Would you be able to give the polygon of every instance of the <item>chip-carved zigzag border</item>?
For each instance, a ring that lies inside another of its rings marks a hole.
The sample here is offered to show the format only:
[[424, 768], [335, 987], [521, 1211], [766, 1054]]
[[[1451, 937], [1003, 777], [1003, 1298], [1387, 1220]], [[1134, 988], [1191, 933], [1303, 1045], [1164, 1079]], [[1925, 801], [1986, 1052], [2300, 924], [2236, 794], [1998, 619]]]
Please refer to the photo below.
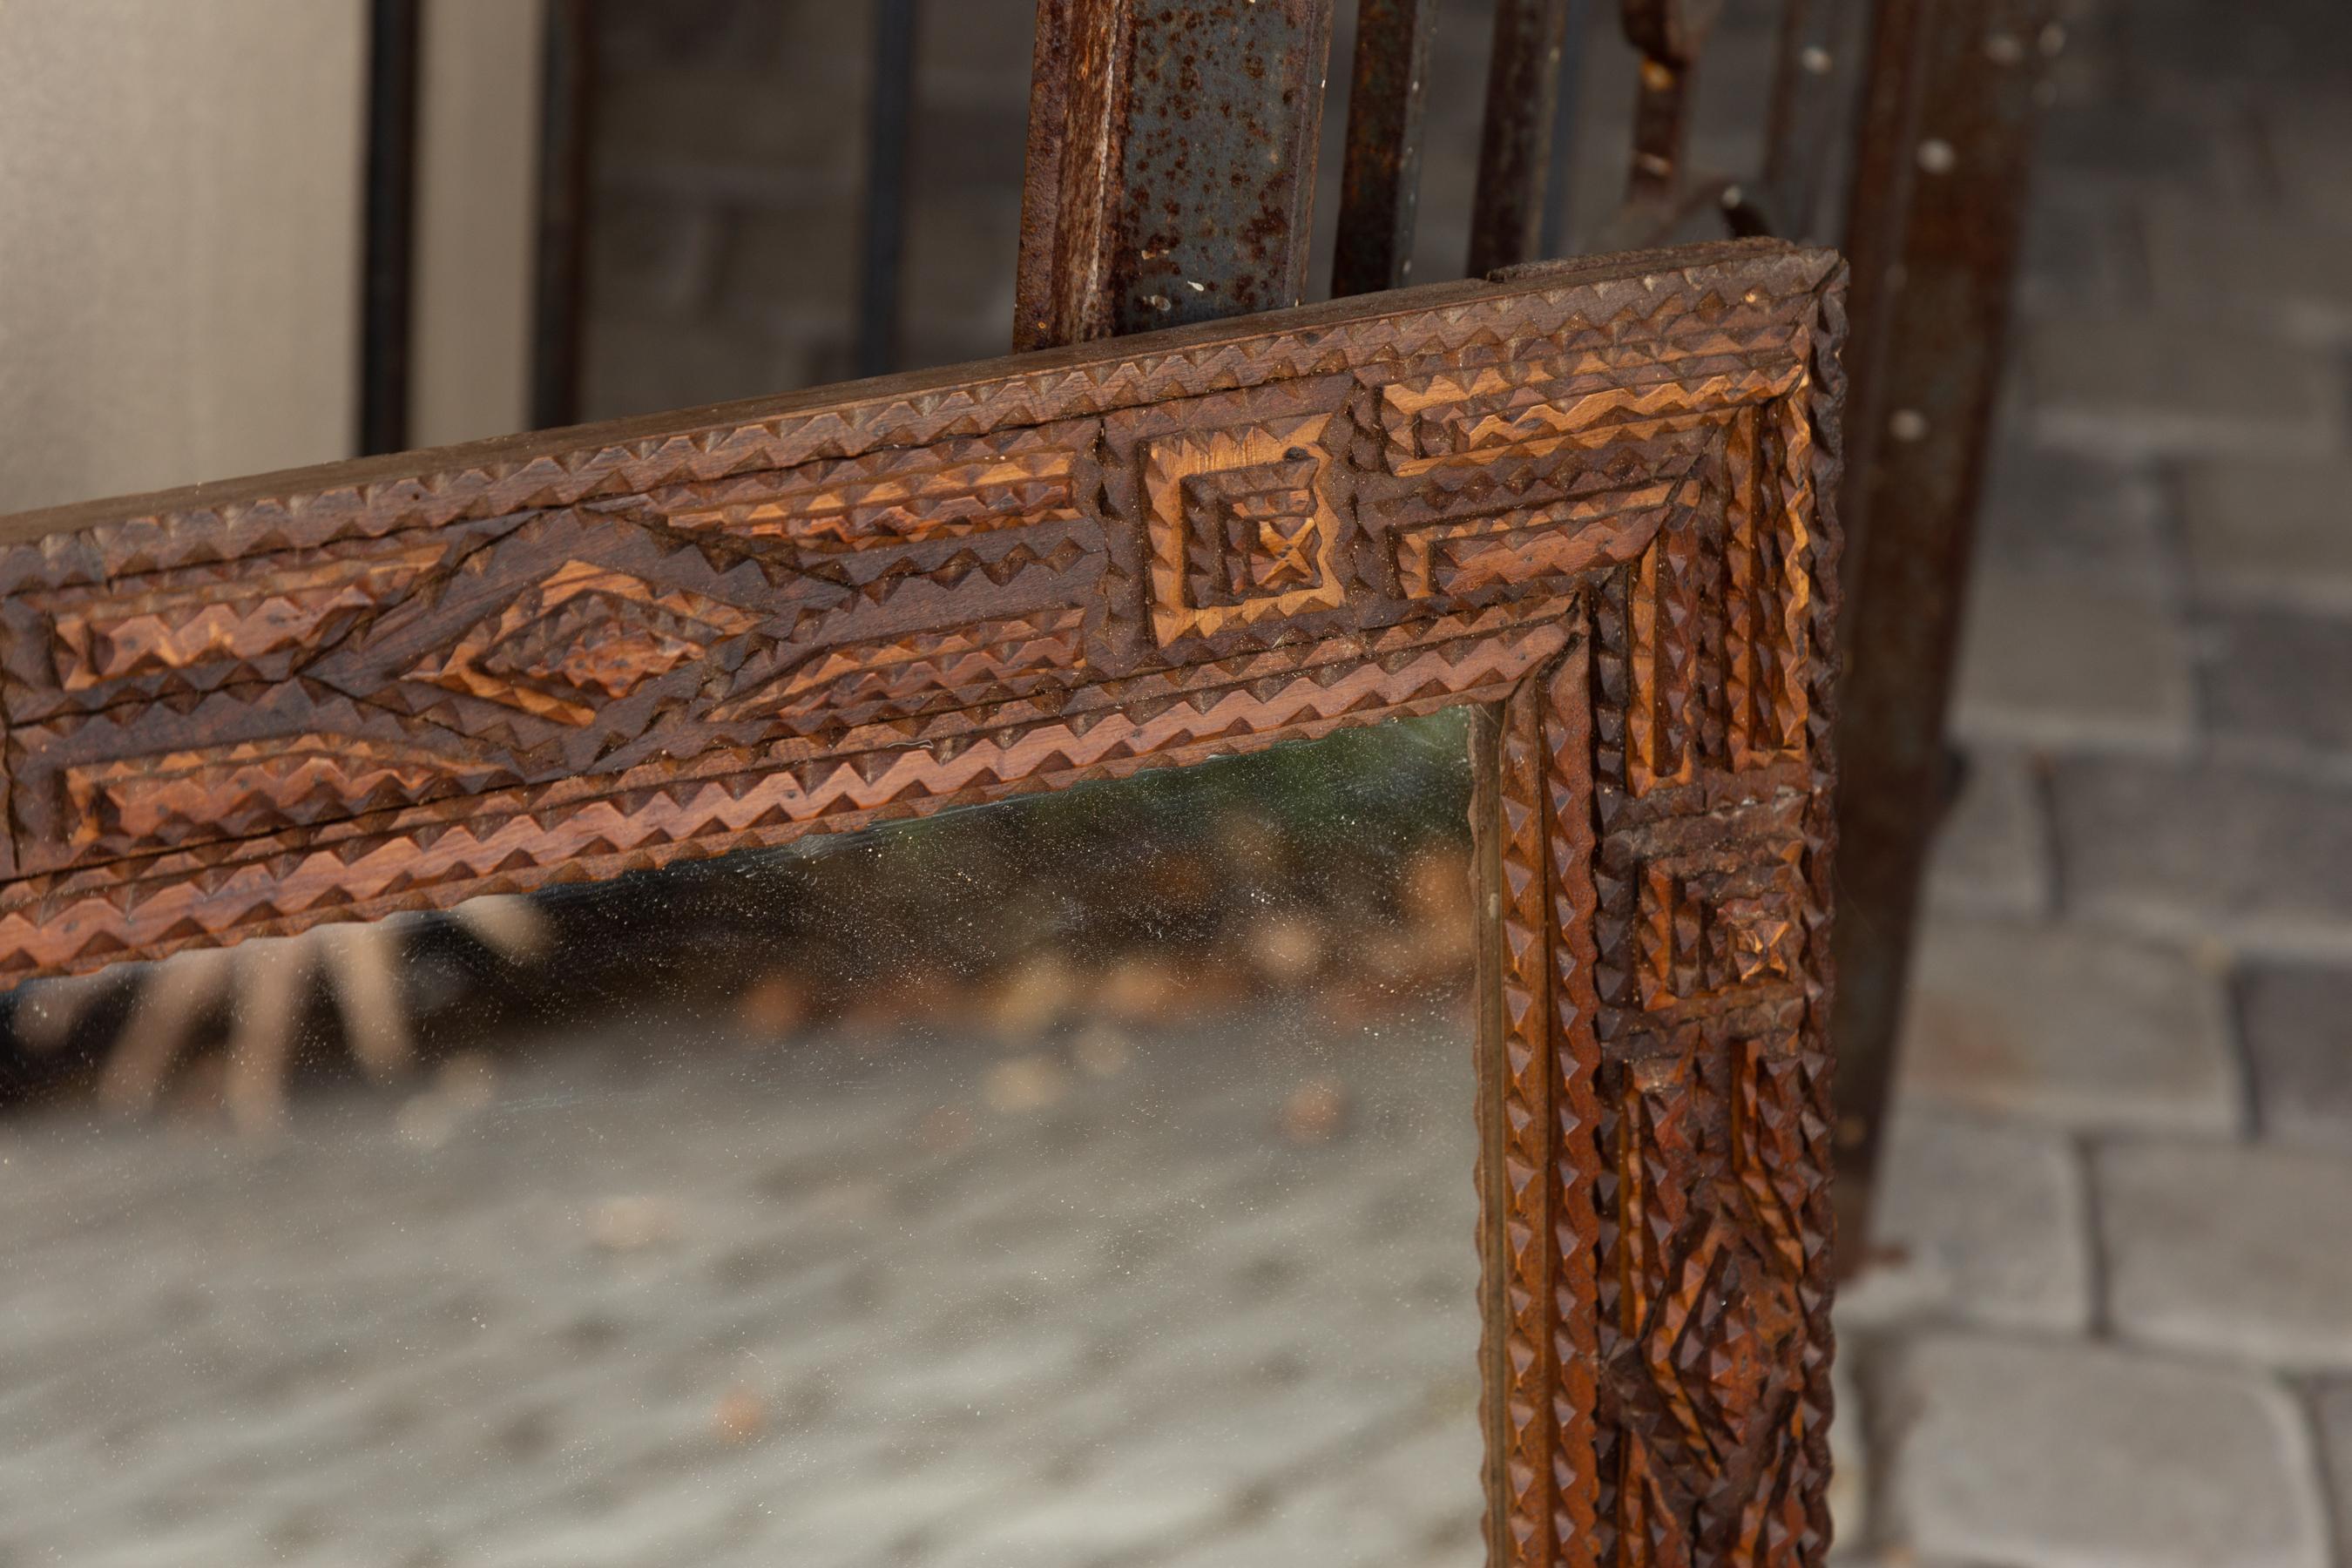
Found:
[[[1486, 1415], [1493, 1560], [1519, 1568], [1820, 1563], [1827, 1546], [1829, 854], [1842, 269], [1829, 255], [1748, 243], [1613, 258], [732, 407], [0, 519], [0, 682], [7, 832], [0, 840], [0, 983], [663, 864], [1284, 742], [1456, 704], [1484, 704], [1479, 794]], [[1280, 552], [1265, 582], [1219, 551]], [[1155, 439], [1181, 481], [1147, 483]]]

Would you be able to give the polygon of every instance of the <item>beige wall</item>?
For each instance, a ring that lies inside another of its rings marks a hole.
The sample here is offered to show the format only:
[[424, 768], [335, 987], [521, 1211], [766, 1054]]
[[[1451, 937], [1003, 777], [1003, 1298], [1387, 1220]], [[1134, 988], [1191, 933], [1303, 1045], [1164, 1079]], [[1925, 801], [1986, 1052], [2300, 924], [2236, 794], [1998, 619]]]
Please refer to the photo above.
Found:
[[360, 0], [0, 0], [0, 59], [8, 63], [0, 101], [0, 511], [332, 458], [346, 450], [352, 422], [364, 5]]
[[[366, 6], [363, 0], [0, 0], [0, 512], [345, 457], [355, 422]], [[525, 424], [541, 0], [432, 0], [425, 14], [411, 437], [418, 445], [504, 432]]]

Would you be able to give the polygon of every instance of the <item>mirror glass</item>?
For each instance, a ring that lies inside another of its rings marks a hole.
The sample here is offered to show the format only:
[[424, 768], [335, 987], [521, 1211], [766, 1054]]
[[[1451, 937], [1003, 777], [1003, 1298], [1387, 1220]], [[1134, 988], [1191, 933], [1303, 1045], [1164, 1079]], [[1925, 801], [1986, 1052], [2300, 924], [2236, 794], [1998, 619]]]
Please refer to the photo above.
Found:
[[1467, 1564], [1481, 1559], [1465, 721], [1457, 713], [624, 879], [27, 987], [10, 999], [0, 1149], [0, 1561], [131, 1563]]

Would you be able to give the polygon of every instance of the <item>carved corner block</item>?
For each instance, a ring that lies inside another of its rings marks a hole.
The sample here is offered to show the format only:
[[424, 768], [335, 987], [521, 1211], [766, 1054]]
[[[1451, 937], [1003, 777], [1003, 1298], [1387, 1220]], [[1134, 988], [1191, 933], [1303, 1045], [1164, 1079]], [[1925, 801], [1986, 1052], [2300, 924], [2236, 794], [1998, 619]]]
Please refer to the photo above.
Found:
[[0, 520], [0, 681], [7, 831], [0, 839], [0, 983], [644, 868], [1465, 704], [1478, 705], [1486, 1414], [1493, 1559], [1512, 1565], [1819, 1564], [1827, 1546], [1827, 953], [1842, 272], [1833, 257], [1753, 241], [1390, 294], [735, 408]]

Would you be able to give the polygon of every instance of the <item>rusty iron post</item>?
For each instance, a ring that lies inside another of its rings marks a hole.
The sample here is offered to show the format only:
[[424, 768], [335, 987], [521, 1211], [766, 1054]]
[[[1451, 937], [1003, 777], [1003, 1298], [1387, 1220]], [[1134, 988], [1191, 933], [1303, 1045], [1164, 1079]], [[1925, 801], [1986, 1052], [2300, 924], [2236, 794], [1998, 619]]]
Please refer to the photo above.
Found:
[[1863, 1252], [1873, 1171], [1892, 1068], [1922, 873], [1948, 779], [1943, 727], [2021, 233], [2033, 129], [2047, 64], [2060, 44], [2051, 0], [1882, 0], [1877, 12], [1849, 224], [1852, 299], [1844, 511], [1847, 623], [1840, 736], [1839, 912], [1835, 940], [1840, 1238], [1848, 1268]]
[[1428, 60], [1438, 0], [1360, 0], [1332, 280], [1334, 298], [1401, 287], [1409, 279], [1414, 237]]
[[1120, 0], [1042, 0], [1038, 9], [1016, 298], [1014, 348], [1031, 349], [1286, 307], [1303, 297], [1318, 137], [1332, 24], [1332, 0], [1202, 0], [1180, 7]]

